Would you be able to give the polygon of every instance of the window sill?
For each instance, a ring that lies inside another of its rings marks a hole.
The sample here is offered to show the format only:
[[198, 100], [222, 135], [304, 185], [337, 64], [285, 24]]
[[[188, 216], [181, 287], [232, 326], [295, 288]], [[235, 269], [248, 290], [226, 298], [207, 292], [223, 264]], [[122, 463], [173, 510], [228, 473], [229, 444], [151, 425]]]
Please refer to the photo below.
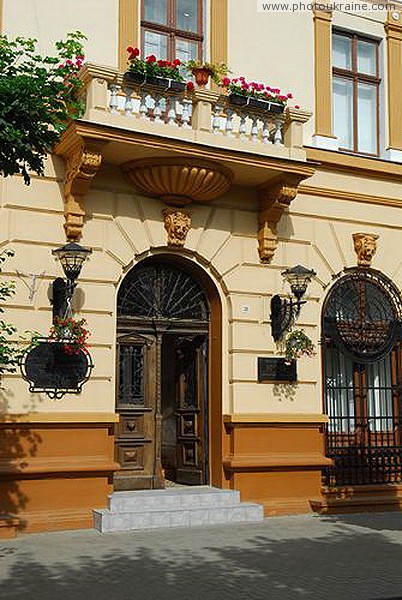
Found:
[[307, 160], [312, 161], [319, 162], [323, 165], [333, 169], [344, 171], [375, 178], [384, 178], [401, 181], [402, 175], [402, 164], [398, 161], [388, 158], [354, 154], [339, 150], [335, 150], [323, 149], [311, 146], [305, 146], [307, 154]]

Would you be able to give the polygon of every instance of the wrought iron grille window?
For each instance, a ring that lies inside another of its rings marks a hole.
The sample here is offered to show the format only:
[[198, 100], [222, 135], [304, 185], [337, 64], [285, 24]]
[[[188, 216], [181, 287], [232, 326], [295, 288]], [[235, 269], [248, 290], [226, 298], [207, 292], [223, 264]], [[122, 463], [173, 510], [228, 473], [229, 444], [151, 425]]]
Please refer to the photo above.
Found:
[[329, 417], [326, 439], [327, 455], [334, 460], [334, 466], [326, 470], [324, 482], [328, 485], [346, 485], [401, 482], [402, 478], [402, 443], [401, 434], [402, 414], [400, 406], [402, 383], [402, 356], [401, 339], [402, 305], [398, 291], [390, 280], [376, 270], [354, 268], [333, 287], [325, 304], [323, 315], [324, 394], [325, 410]]
[[144, 394], [144, 346], [129, 344], [120, 344], [119, 349], [119, 378], [118, 401], [118, 405], [142, 405], [145, 403]]
[[145, 263], [132, 270], [125, 278], [118, 294], [118, 316], [125, 317], [139, 317], [143, 319], [176, 320], [196, 320], [208, 322], [209, 318], [208, 304], [203, 289], [185, 272], [169, 264], [152, 262], [152, 264]]

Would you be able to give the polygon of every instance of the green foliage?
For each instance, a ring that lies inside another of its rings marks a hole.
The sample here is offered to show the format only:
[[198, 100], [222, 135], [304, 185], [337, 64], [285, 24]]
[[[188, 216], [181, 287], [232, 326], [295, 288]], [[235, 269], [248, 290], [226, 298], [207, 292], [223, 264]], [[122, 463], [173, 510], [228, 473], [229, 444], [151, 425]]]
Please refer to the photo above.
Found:
[[305, 334], [303, 330], [294, 330], [286, 337], [285, 346], [285, 356], [287, 361], [299, 358], [303, 356], [311, 357], [315, 355], [315, 347], [311, 339]]
[[68, 33], [66, 40], [56, 43], [57, 54], [53, 56], [41, 56], [36, 50], [37, 40], [18, 37], [12, 40], [0, 35], [0, 175], [9, 176], [21, 173], [27, 186], [30, 182], [28, 169], [39, 175], [44, 174], [44, 160], [46, 155], [59, 140], [62, 132], [67, 126], [69, 118], [77, 118], [83, 113], [83, 104], [79, 98], [79, 91], [82, 86], [78, 73], [84, 61], [82, 40], [87, 39], [79, 32]]
[[[14, 372], [22, 353], [19, 346], [11, 341], [12, 337], [17, 333], [16, 327], [8, 323], [2, 319], [0, 319], [0, 375], [6, 372]], [[4, 313], [4, 309], [1, 304], [11, 298], [15, 293], [15, 284], [11, 281], [0, 281], [0, 313]], [[2, 264], [9, 257], [13, 256], [14, 252], [10, 250], [5, 250], [0, 253], [0, 263]]]

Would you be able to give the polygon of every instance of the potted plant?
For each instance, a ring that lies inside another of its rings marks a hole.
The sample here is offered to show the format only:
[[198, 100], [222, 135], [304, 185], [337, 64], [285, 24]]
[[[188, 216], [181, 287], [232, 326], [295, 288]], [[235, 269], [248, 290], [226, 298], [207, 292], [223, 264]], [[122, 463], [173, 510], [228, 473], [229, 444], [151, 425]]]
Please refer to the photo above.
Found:
[[210, 77], [216, 84], [220, 85], [222, 79], [228, 74], [228, 67], [224, 62], [216, 64], [198, 60], [189, 60], [186, 64], [187, 70], [194, 76], [197, 86], [202, 88], [207, 85]]
[[306, 335], [304, 331], [299, 329], [300, 330], [295, 330], [288, 334], [285, 341], [285, 359], [288, 364], [293, 360], [297, 359], [303, 356], [312, 357], [316, 354], [314, 345], [311, 339]]
[[279, 114], [283, 113], [289, 99], [293, 97], [291, 93], [283, 94], [279, 88], [273, 88], [262, 83], [252, 82], [247, 82], [244, 77], [240, 77], [232, 79], [225, 77], [221, 80], [221, 85], [226, 88], [228, 92], [229, 102], [234, 105], [241, 106], [247, 106], [254, 108]]
[[177, 59], [170, 61], [160, 59], [159, 61], [154, 55], [150, 55], [145, 58], [141, 58], [139, 49], [129, 46], [127, 50], [129, 54], [128, 59], [128, 68], [123, 77], [126, 83], [134, 83], [138, 85], [146, 84], [156, 86], [166, 90], [170, 89], [171, 91], [184, 92], [186, 85], [180, 70], [181, 65], [181, 61]]

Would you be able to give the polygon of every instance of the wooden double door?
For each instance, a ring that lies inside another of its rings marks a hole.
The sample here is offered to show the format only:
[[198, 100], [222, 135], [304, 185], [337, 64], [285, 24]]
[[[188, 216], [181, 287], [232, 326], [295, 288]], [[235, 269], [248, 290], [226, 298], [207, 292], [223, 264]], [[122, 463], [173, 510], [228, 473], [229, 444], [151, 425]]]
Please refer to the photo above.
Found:
[[136, 323], [120, 320], [118, 331], [118, 378], [116, 407], [119, 417], [115, 438], [116, 458], [122, 469], [115, 475], [114, 489], [141, 489], [160, 488], [173, 483], [196, 485], [208, 483], [208, 374], [207, 370], [208, 328], [206, 324], [173, 323], [162, 320], [158, 321]]

